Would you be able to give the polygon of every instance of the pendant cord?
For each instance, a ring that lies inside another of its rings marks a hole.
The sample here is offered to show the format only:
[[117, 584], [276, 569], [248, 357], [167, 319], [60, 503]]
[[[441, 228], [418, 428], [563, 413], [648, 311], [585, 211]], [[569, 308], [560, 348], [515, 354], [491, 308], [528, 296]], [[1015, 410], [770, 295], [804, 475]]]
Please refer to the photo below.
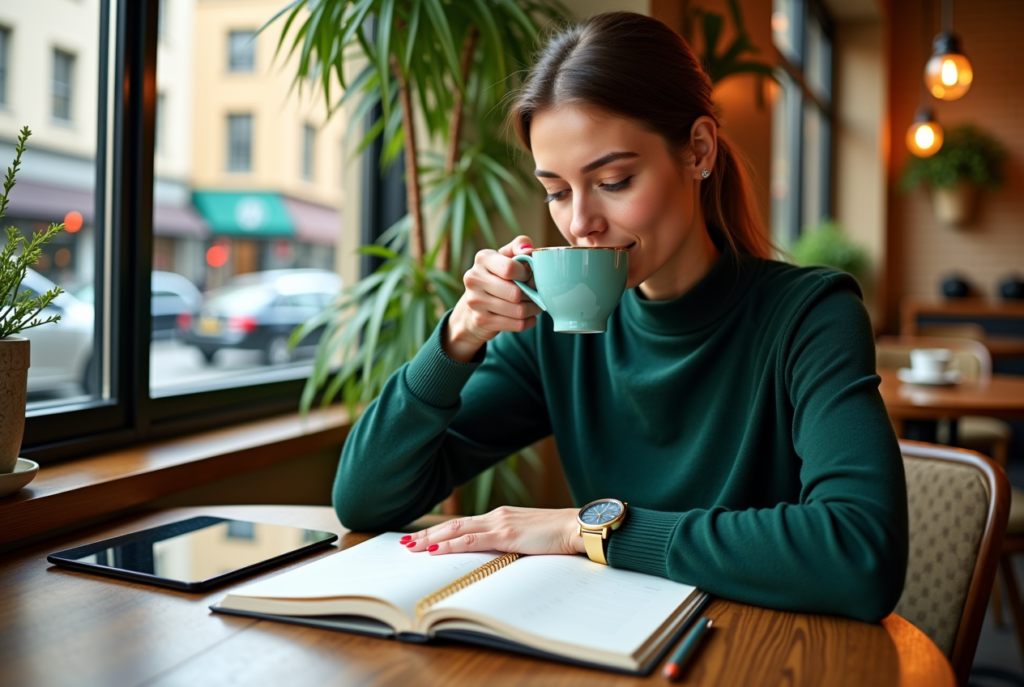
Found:
[[942, 32], [952, 35], [953, 26], [953, 0], [942, 0]]

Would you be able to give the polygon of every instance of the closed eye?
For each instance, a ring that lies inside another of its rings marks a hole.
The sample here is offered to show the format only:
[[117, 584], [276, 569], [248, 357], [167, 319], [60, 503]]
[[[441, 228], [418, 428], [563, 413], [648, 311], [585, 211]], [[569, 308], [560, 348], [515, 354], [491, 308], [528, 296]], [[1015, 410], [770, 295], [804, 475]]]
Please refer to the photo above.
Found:
[[[622, 190], [628, 187], [635, 175], [631, 175], [621, 181], [610, 184], [600, 184], [599, 188], [606, 191], [617, 191]], [[547, 194], [543, 202], [548, 203], [566, 198], [571, 191], [567, 189], [562, 191]]]

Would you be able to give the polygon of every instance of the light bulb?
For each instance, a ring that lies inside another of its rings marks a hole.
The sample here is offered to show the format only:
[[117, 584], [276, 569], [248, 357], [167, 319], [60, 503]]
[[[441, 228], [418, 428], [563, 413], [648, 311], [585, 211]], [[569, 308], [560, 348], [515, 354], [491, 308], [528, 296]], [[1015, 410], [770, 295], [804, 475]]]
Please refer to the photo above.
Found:
[[907, 131], [906, 142], [908, 149], [915, 155], [919, 157], [929, 157], [937, 152], [941, 148], [943, 140], [943, 132], [941, 127], [933, 118], [930, 109], [920, 109], [915, 116], [915, 121]]
[[926, 86], [934, 97], [948, 101], [960, 98], [969, 90], [973, 77], [973, 71], [970, 62], [961, 52], [956, 37], [943, 32], [935, 39], [933, 55], [926, 64], [924, 77]]

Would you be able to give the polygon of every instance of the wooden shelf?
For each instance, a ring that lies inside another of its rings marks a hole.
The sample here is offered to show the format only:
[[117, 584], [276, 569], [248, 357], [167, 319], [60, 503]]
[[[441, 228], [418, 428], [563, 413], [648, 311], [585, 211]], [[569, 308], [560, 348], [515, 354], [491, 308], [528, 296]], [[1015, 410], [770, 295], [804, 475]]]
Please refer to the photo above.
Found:
[[0, 545], [124, 510], [185, 489], [265, 467], [334, 446], [341, 447], [351, 426], [348, 414], [341, 406], [311, 413], [307, 418], [295, 413], [170, 440], [163, 440], [41, 468], [36, 480], [17, 493], [0, 499]]

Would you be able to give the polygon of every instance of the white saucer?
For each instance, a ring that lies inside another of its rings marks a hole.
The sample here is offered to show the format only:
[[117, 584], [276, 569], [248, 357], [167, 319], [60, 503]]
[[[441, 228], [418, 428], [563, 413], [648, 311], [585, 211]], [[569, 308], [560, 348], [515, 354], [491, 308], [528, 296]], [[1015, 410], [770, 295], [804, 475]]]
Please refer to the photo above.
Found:
[[956, 384], [962, 382], [962, 374], [957, 370], [951, 370], [947, 371], [940, 377], [925, 377], [921, 375], [915, 374], [912, 368], [900, 368], [897, 373], [898, 379], [903, 382], [912, 384], [940, 386]]
[[19, 457], [12, 473], [0, 473], [0, 497], [12, 494], [25, 486], [33, 480], [39, 469], [39, 465], [33, 461]]

